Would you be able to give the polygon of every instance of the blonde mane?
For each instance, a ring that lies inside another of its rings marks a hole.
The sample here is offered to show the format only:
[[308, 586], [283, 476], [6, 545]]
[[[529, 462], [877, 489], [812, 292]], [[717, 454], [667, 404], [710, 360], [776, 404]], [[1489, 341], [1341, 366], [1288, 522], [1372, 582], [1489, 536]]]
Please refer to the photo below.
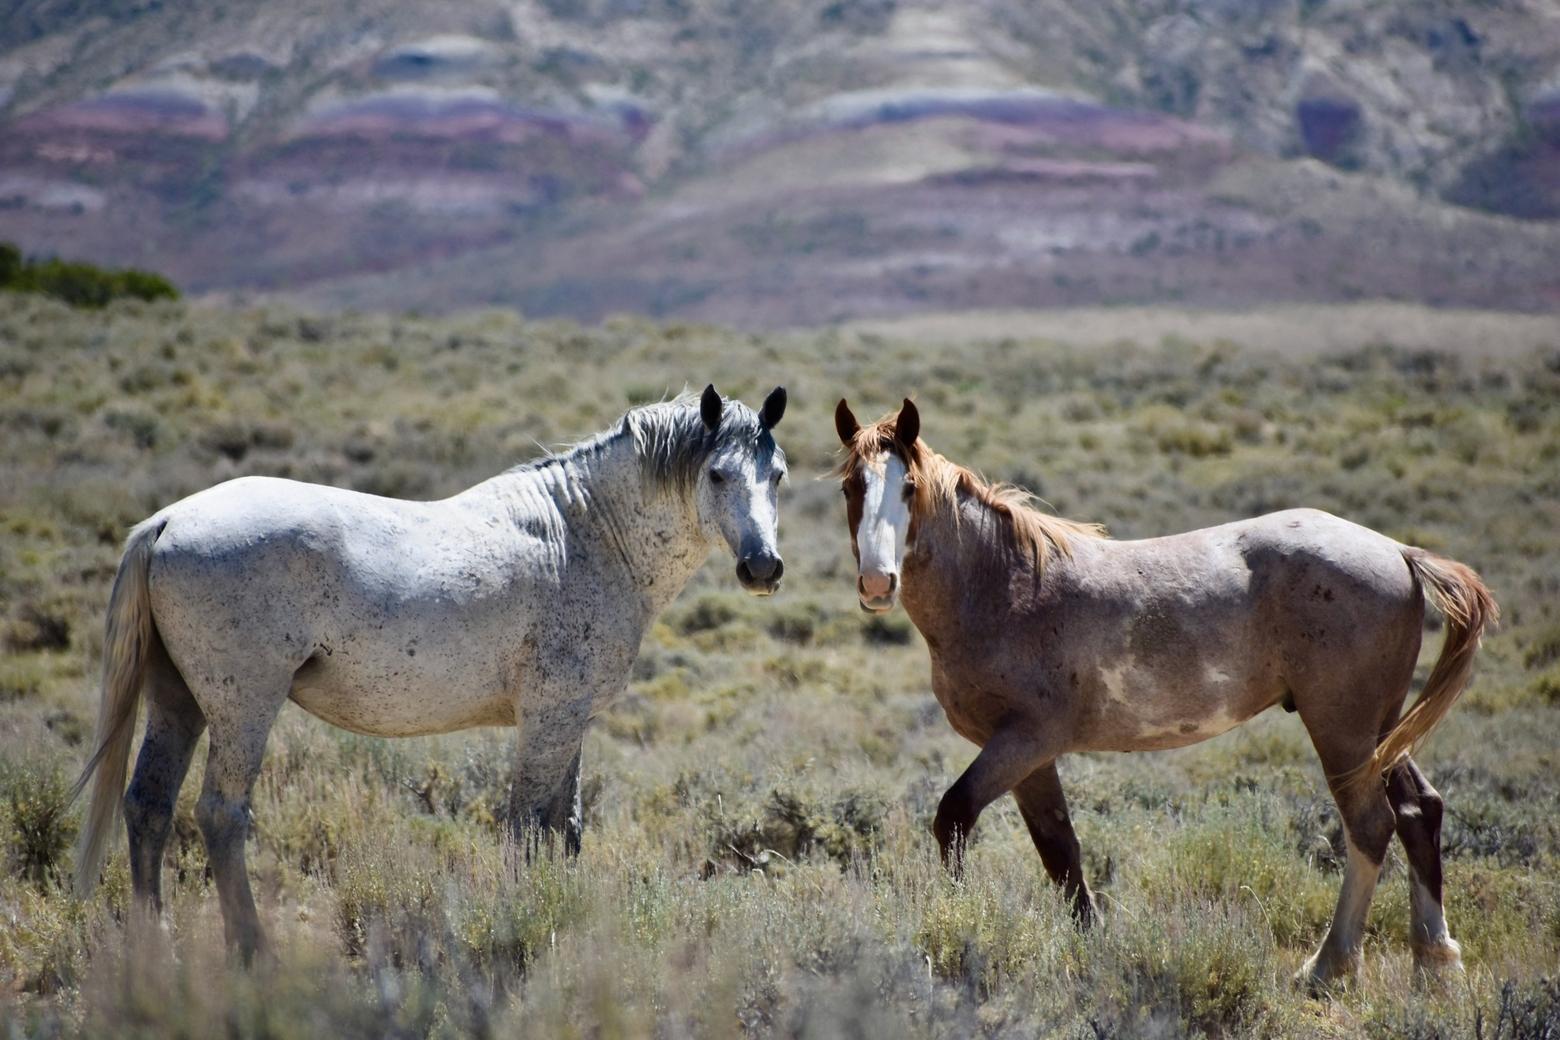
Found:
[[1034, 506], [1035, 497], [1025, 489], [1008, 483], [988, 483], [977, 473], [935, 452], [919, 437], [908, 450], [895, 442], [896, 414], [859, 427], [836, 474], [846, 479], [857, 477], [868, 460], [887, 450], [903, 458], [914, 490], [911, 502], [911, 525], [913, 531], [923, 519], [945, 512], [957, 523], [959, 515], [958, 501], [961, 494], [984, 506], [1006, 534], [1010, 549], [1030, 559], [1039, 572], [1054, 553], [1070, 559], [1074, 538], [1108, 538], [1103, 525], [1071, 520], [1044, 513]]

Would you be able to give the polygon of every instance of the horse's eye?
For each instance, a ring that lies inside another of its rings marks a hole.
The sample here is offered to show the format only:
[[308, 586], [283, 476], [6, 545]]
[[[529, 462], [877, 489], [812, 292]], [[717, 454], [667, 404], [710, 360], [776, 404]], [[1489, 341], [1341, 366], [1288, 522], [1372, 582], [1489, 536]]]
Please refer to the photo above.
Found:
[[915, 483], [908, 481], [903, 484], [902, 497], [905, 502], [910, 502], [914, 496], [915, 490]]
[[712, 469], [709, 474], [711, 483], [715, 485], [720, 485], [725, 483], [726, 477], [718, 470]]
[[772, 483], [779, 485], [784, 476], [784, 472], [776, 471], [771, 478]]

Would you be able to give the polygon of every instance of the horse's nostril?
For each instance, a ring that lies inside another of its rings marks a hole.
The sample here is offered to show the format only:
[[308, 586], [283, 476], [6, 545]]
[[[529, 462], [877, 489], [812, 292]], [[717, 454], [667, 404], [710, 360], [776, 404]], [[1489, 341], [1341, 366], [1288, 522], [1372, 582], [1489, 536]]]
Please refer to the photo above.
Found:
[[862, 597], [874, 600], [893, 595], [898, 585], [898, 574], [887, 574], [874, 573], [858, 575], [858, 590]]
[[754, 555], [744, 558], [739, 564], [739, 572], [744, 572], [751, 579], [759, 581], [778, 580], [783, 572], [783, 563], [778, 557], [766, 555]]

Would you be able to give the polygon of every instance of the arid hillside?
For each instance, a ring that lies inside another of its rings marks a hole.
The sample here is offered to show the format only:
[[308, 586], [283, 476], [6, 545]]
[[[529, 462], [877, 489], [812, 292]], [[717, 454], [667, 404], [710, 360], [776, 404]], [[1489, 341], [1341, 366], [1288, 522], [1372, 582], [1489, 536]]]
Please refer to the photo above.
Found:
[[165, 270], [190, 292], [295, 294], [309, 305], [441, 309], [484, 303], [585, 318], [630, 311], [769, 327], [952, 309], [1166, 302], [1215, 305], [1380, 298], [1545, 311], [1560, 302], [1560, 13], [1548, 2], [1269, 0], [1260, 3], [986, 2], [956, 5], [870, 0], [773, 4], [710, 0], [468, 0], [436, 5], [380, 0], [351, 5], [24, 2], [0, 15], [0, 235], [37, 250]]

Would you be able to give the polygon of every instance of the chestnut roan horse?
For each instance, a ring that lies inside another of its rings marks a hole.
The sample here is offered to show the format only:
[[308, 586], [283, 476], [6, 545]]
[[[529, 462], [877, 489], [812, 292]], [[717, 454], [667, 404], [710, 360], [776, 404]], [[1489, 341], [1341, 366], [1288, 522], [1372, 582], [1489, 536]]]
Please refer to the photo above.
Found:
[[[919, 437], [920, 415], [908, 399], [898, 414], [862, 427], [842, 399], [835, 424], [847, 451], [841, 470], [863, 609], [887, 612], [899, 596], [930, 650], [933, 690], [953, 727], [982, 750], [941, 801], [933, 826], [945, 863], [956, 873], [962, 869], [963, 842], [984, 807], [1011, 790], [1049, 876], [1062, 886], [1081, 925], [1096, 914], [1055, 764], [1059, 755], [1076, 751], [1138, 751], [1185, 746], [1213, 737], [1278, 704], [1298, 713], [1316, 748], [1345, 826], [1349, 858], [1333, 922], [1298, 978], [1317, 989], [1356, 971], [1367, 910], [1394, 829], [1401, 839], [1411, 871], [1411, 939], [1417, 967], [1428, 972], [1460, 968], [1459, 946], [1448, 934], [1442, 908], [1441, 799], [1409, 756], [1453, 705], [1469, 678], [1482, 631], [1499, 617], [1492, 596], [1470, 568], [1313, 509], [1290, 510], [1168, 537], [1112, 542], [1100, 528], [1041, 514], [1018, 488], [991, 484], [934, 452]], [[1445, 645], [1418, 700], [1402, 714], [1419, 652], [1426, 600], [1438, 607], [1446, 621]]]

